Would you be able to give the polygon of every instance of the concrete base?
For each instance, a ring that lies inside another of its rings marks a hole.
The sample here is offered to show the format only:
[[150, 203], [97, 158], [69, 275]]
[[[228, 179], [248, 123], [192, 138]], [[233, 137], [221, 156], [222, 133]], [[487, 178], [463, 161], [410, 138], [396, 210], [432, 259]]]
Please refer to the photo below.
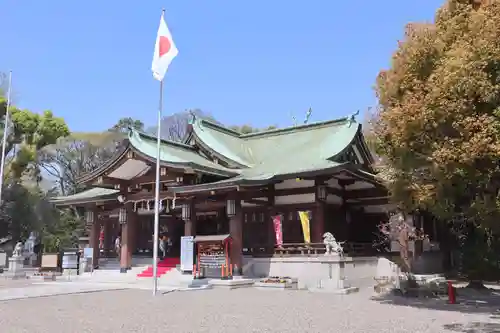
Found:
[[24, 257], [22, 256], [16, 256], [8, 259], [9, 261], [9, 270], [3, 275], [7, 278], [16, 279], [25, 279], [26, 277], [26, 273], [27, 271], [24, 266]]
[[208, 284], [213, 287], [216, 288], [221, 288], [232, 289], [248, 287], [252, 286], [254, 284], [254, 280], [252, 279], [247, 279], [243, 278], [241, 279], [223, 280], [217, 279], [213, 279], [209, 280]]
[[198, 288], [209, 285], [209, 279], [194, 279], [188, 284], [188, 288]]
[[318, 292], [335, 294], [344, 295], [360, 291], [358, 287], [347, 287], [349, 288], [337, 289], [338, 288], [332, 289], [310, 288], [309, 291], [314, 292]]
[[346, 260], [343, 258], [331, 256], [325, 256], [325, 260], [324, 264], [328, 265], [328, 278], [323, 278], [318, 280], [316, 286], [310, 286], [308, 289], [311, 291], [315, 291], [332, 293], [337, 294], [348, 294], [359, 291], [359, 288], [355, 287], [351, 287], [345, 276], [345, 266]]
[[64, 269], [62, 275], [69, 278], [73, 277], [77, 277], [78, 275], [78, 270], [76, 269]]
[[287, 283], [271, 283], [259, 282], [255, 282], [253, 287], [259, 290], [278, 290], [282, 291], [287, 290], [297, 290], [297, 282]]

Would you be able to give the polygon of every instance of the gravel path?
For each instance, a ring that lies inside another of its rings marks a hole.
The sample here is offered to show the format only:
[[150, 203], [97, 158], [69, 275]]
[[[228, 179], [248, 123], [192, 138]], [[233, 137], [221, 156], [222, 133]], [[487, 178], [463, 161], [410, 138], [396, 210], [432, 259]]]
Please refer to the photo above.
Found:
[[333, 333], [371, 333], [470, 332], [485, 333], [500, 332], [500, 321], [492, 317], [486, 310], [473, 313], [454, 311], [432, 310], [426, 308], [384, 304], [370, 300], [368, 292], [364, 291], [357, 294], [344, 296], [298, 292], [263, 291], [251, 289], [233, 290], [212, 290], [169, 293], [153, 298], [149, 291], [134, 290], [112, 291], [84, 294], [29, 299], [0, 302], [0, 331], [9, 333], [28, 332], [34, 333], [51, 332], [100, 332], [104, 333], [129, 332], [171, 332], [175, 333], [194, 332], [239, 332], [312, 333], [316, 332]]

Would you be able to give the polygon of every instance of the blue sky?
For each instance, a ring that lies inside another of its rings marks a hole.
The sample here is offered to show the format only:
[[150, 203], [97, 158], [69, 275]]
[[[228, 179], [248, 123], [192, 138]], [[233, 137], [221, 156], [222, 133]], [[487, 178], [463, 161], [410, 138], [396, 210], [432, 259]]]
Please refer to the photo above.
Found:
[[108, 129], [121, 117], [128, 116], [140, 119], [149, 125], [155, 124], [160, 85], [152, 78], [150, 69], [157, 29], [162, 7], [166, 8], [166, 20], [179, 51], [166, 76], [164, 87], [164, 115], [192, 108], [199, 108], [211, 114], [220, 122], [230, 125], [248, 124], [259, 127], [270, 125], [291, 126], [291, 113], [301, 120], [309, 107], [313, 108], [311, 122], [341, 117], [377, 104], [372, 88], [378, 71], [388, 66], [406, 23], [413, 21], [430, 21], [443, 0], [410, 1], [335, 1], [331, 0], [293, 1], [275, 0], [231, 1], [227, 0], [127, 1], [106, 0], [72, 1], [0, 0], [2, 42], [0, 57], [0, 71], [14, 71], [15, 102], [18, 106], [36, 111], [51, 109], [56, 115], [64, 117], [73, 131], [91, 131]]

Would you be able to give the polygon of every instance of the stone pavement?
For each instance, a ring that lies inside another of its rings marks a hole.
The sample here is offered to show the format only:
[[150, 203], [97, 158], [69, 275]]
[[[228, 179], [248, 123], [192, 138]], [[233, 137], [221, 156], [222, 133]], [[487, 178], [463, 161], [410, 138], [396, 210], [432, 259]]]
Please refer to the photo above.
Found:
[[8, 333], [98, 332], [102, 333], [131, 332], [142, 333], [170, 332], [181, 333], [327, 333], [444, 333], [462, 332], [487, 333], [500, 332], [500, 321], [486, 309], [461, 311], [454, 307], [444, 307], [437, 311], [424, 305], [420, 306], [388, 304], [371, 300], [367, 289], [349, 296], [335, 296], [327, 294], [315, 294], [303, 291], [261, 291], [250, 288], [230, 290], [209, 290], [198, 292], [174, 292], [152, 297], [150, 291], [134, 290], [120, 290], [50, 297], [40, 297], [0, 303], [0, 322]]
[[127, 289], [126, 287], [117, 285], [103, 285], [93, 284], [71, 283], [72, 282], [64, 283], [34, 283], [28, 286], [22, 287], [9, 287], [0, 289], [0, 301], [5, 301], [19, 299], [42, 297], [65, 295], [72, 294], [85, 293], [114, 290], [120, 290]]

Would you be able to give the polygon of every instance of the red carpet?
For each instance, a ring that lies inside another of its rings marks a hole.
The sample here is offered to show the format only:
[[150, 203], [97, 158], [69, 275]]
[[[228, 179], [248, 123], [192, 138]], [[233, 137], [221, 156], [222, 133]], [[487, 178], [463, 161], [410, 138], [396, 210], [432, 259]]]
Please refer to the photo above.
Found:
[[[180, 265], [180, 258], [166, 258], [158, 262], [157, 269], [157, 277], [159, 277], [163, 275], [172, 269], [176, 269], [176, 265]], [[141, 273], [136, 276], [138, 277], [153, 277], [153, 266], [149, 266], [148, 268]]]

